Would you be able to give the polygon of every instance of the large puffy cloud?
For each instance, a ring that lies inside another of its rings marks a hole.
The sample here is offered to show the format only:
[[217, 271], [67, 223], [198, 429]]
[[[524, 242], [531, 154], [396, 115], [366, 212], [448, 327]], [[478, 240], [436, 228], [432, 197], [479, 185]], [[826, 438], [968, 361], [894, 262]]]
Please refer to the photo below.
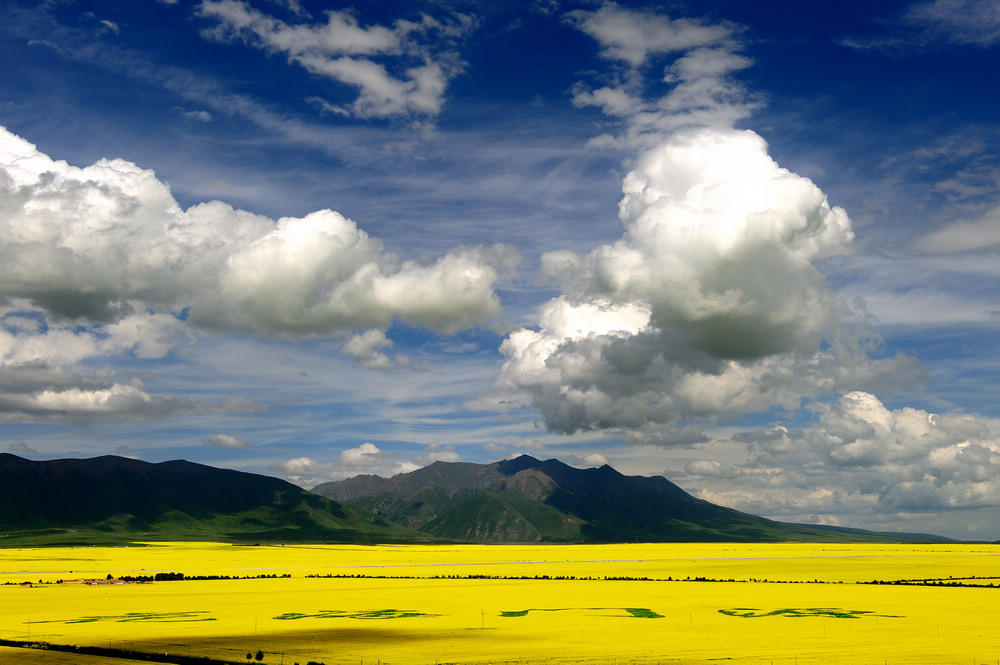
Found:
[[156, 174], [123, 160], [104, 160], [82, 169], [51, 159], [23, 140], [2, 129], [0, 145], [0, 295], [22, 299], [56, 317], [118, 323], [144, 308], [177, 311], [190, 307], [190, 321], [215, 328], [297, 336], [341, 334], [360, 328], [386, 326], [396, 318], [408, 323], [450, 332], [480, 323], [499, 311], [499, 302], [493, 289], [500, 268], [510, 267], [517, 259], [509, 248], [458, 248], [431, 262], [403, 261], [338, 213], [329, 210], [274, 221], [213, 201], [182, 210]]
[[[748, 458], [736, 465], [700, 459], [686, 464], [684, 484], [701, 488], [700, 497], [734, 507], [787, 520], [833, 522], [836, 516], [852, 524], [879, 527], [878, 514], [891, 515], [896, 522], [885, 527], [954, 533], [947, 523], [947, 515], [956, 510], [970, 511], [1000, 508], [1000, 438], [987, 422], [970, 414], [954, 413], [937, 414], [912, 407], [891, 409], [872, 393], [851, 390], [832, 403], [815, 404], [817, 419], [800, 430], [782, 426], [734, 434], [732, 440], [747, 447]], [[719, 468], [726, 470], [725, 478], [738, 477], [740, 482], [715, 483]]]
[[499, 275], [490, 262], [509, 263], [513, 253], [505, 249], [458, 248], [428, 266], [415, 261], [402, 261], [384, 252], [380, 241], [371, 238], [351, 221], [327, 209], [301, 218], [281, 218], [273, 230], [230, 254], [219, 284], [222, 307], [192, 309], [192, 320], [210, 325], [256, 328], [270, 334], [292, 334], [343, 333], [360, 328], [389, 325], [395, 316], [410, 323], [447, 332], [468, 328], [499, 313], [500, 303], [492, 288]]
[[129, 300], [141, 300], [153, 306], [176, 305], [180, 295], [194, 293], [219, 278], [230, 252], [269, 231], [268, 220], [214, 202], [182, 211], [167, 187], [151, 172], [123, 160], [104, 160], [82, 169], [51, 159], [24, 140], [0, 128], [0, 294], [26, 299], [56, 316], [105, 321], [120, 319], [132, 310]]
[[[147, 394], [140, 386], [80, 369], [78, 362], [127, 354], [140, 358], [158, 358], [195, 339], [193, 330], [236, 331], [272, 336], [338, 336], [365, 329], [384, 329], [396, 321], [449, 333], [482, 323], [501, 310], [494, 286], [500, 274], [517, 264], [517, 254], [504, 246], [490, 248], [460, 247], [429, 261], [402, 260], [337, 212], [324, 210], [299, 218], [268, 219], [215, 201], [182, 209], [156, 174], [123, 160], [102, 160], [83, 169], [52, 159], [27, 142], [0, 127], [0, 373], [4, 378], [0, 410], [6, 420], [85, 420], [231, 409]], [[50, 385], [22, 381], [28, 376], [47, 377]]]
[[[850, 252], [854, 235], [846, 211], [830, 205], [820, 187], [774, 163], [761, 136], [732, 126], [756, 105], [731, 74], [751, 63], [741, 55], [737, 26], [667, 18], [606, 3], [599, 10], [574, 12], [568, 19], [598, 42], [601, 56], [628, 66], [613, 85], [592, 91], [578, 84], [573, 101], [579, 105], [595, 105], [623, 123], [622, 136], [601, 139], [640, 150], [625, 180], [618, 214], [625, 231], [620, 240], [583, 255], [566, 251], [549, 252], [542, 258], [542, 277], [560, 285], [563, 294], [540, 307], [536, 326], [512, 332], [500, 347], [506, 359], [496, 385], [515, 404], [531, 404], [551, 431], [570, 433], [583, 429], [623, 430], [628, 441], [668, 446], [696, 443], [704, 437], [697, 429], [698, 420], [778, 408], [794, 410], [810, 397], [841, 393], [861, 386], [877, 387], [913, 374], [917, 364], [909, 357], [872, 359], [877, 340], [861, 323], [867, 314], [832, 296], [820, 268], [823, 262]], [[642, 72], [660, 56], [672, 57], [663, 70], [664, 93], [653, 93]]]
[[[436, 50], [421, 42], [418, 36], [431, 32], [453, 39], [471, 28], [471, 19], [462, 15], [455, 15], [450, 22], [444, 23], [425, 15], [420, 22], [399, 20], [392, 27], [360, 25], [351, 11], [328, 11], [326, 24], [303, 24], [291, 25], [253, 9], [247, 3], [234, 0], [204, 0], [199, 7], [199, 15], [217, 22], [215, 28], [202, 31], [205, 36], [214, 39], [227, 39], [239, 36], [250, 44], [271, 52], [281, 53], [313, 74], [328, 77], [358, 89], [359, 97], [347, 108], [325, 103], [324, 108], [340, 113], [368, 117], [386, 117], [412, 114], [435, 115], [440, 111], [448, 81], [462, 70], [461, 62], [454, 52]], [[385, 65], [373, 59], [390, 57], [393, 61], [412, 64], [401, 78], [393, 75]]]
[[506, 358], [498, 385], [539, 409], [549, 429], [565, 432], [594, 428], [654, 429], [686, 419], [763, 410], [776, 406], [795, 409], [809, 396], [839, 392], [913, 369], [909, 358], [872, 361], [867, 354], [871, 340], [845, 316], [845, 306], [830, 294], [816, 263], [849, 250], [853, 235], [846, 212], [830, 205], [817, 185], [778, 166], [768, 155], [764, 141], [753, 132], [728, 129], [702, 129], [677, 134], [643, 155], [624, 181], [619, 215], [626, 231], [620, 241], [583, 255], [559, 251], [543, 257], [543, 273], [562, 284], [564, 294], [541, 307], [538, 328], [513, 332], [500, 347]]

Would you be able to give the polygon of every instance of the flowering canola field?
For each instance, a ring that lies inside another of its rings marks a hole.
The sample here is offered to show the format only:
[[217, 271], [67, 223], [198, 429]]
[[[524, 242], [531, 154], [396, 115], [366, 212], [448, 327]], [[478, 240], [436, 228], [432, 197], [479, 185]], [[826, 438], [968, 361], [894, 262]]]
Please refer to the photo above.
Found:
[[[1000, 664], [1000, 547], [987, 545], [667, 544], [491, 546], [300, 546], [248, 547], [208, 543], [162, 543], [139, 547], [0, 549], [0, 640], [45, 642], [197, 656], [240, 662], [261, 652], [263, 663], [387, 664], [482, 663], [681, 663], [794, 664]], [[186, 578], [229, 578], [110, 585], [106, 578], [151, 576], [159, 572], [183, 573]]]

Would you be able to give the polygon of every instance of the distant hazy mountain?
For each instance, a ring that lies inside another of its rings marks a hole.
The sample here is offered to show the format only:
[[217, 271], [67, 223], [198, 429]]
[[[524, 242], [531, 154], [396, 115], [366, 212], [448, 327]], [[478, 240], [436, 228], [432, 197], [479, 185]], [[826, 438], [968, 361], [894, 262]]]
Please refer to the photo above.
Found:
[[694, 498], [663, 477], [625, 476], [607, 465], [598, 468], [578, 469], [553, 459], [541, 461], [526, 455], [486, 465], [437, 462], [424, 468], [388, 479], [367, 475], [313, 487], [315, 493], [371, 511], [400, 524], [445, 539], [472, 542], [615, 542], [626, 541], [665, 542], [708, 541], [752, 542], [800, 541], [821, 542], [919, 540], [943, 540], [932, 536], [876, 533], [859, 530], [788, 524], [761, 518]]
[[33, 462], [10, 454], [0, 454], [0, 545], [13, 539], [29, 539], [43, 543], [72, 542], [118, 542], [132, 540], [237, 540], [353, 542], [397, 542], [425, 538], [366, 511], [323, 498], [277, 478], [211, 467], [180, 460], [155, 464], [114, 456]]

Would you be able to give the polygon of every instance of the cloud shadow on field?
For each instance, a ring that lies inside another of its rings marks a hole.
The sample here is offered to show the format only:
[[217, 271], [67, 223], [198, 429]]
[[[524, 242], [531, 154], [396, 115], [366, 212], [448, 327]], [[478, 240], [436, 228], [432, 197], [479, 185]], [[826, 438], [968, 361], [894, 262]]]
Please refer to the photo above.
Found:
[[[177, 635], [173, 637], [127, 642], [129, 648], [139, 652], [155, 652], [178, 653], [229, 661], [243, 661], [248, 652], [254, 654], [259, 650], [265, 654], [264, 663], [281, 661], [355, 662], [363, 653], [365, 658], [377, 653], [381, 645], [396, 652], [401, 644], [409, 644], [427, 654], [438, 648], [445, 655], [457, 641], [483, 640], [479, 614], [469, 614], [470, 624], [466, 631], [453, 626], [435, 628], [423, 622], [413, 628], [400, 629], [386, 625], [385, 620], [363, 620], [363, 626], [348, 626], [338, 621], [330, 627], [314, 627], [298, 630], [263, 631], [256, 633], [236, 634], [207, 637]], [[121, 648], [123, 642], [113, 642], [112, 647]]]

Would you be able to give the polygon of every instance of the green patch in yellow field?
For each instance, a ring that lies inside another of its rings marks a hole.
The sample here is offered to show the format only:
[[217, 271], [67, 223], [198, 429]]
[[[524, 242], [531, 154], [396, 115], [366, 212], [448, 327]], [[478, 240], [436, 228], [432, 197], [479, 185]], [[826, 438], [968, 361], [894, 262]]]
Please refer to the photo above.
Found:
[[788, 608], [765, 611], [758, 608], [734, 608], [732, 609], [719, 609], [719, 613], [729, 616], [744, 618], [783, 617], [795, 618], [810, 617], [819, 617], [841, 619], [855, 619], [868, 617], [893, 618], [905, 618], [899, 615], [893, 615], [879, 614], [870, 610], [849, 610], [837, 608]]

